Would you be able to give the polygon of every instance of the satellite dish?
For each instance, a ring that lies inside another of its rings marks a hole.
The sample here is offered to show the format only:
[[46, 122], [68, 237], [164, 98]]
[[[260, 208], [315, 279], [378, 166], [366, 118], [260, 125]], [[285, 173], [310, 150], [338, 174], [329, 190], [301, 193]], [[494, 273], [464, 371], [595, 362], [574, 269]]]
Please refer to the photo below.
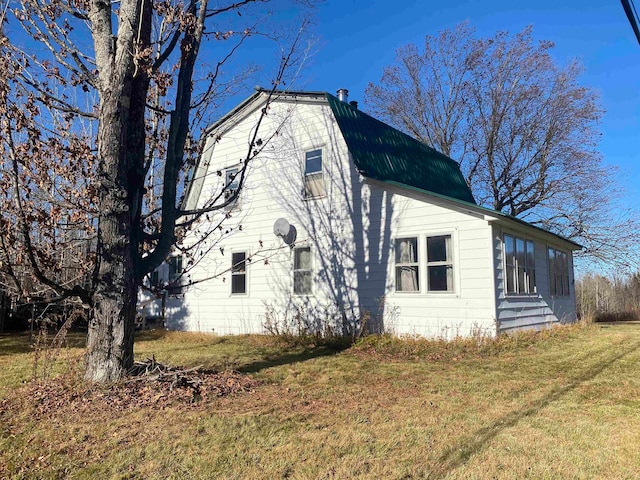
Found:
[[274, 234], [279, 237], [285, 238], [289, 233], [291, 227], [288, 221], [284, 218], [280, 218], [275, 221], [273, 229], [274, 229]]
[[275, 221], [274, 226], [274, 234], [282, 239], [288, 245], [293, 245], [296, 239], [297, 235], [297, 229], [292, 225], [284, 218], [280, 218]]

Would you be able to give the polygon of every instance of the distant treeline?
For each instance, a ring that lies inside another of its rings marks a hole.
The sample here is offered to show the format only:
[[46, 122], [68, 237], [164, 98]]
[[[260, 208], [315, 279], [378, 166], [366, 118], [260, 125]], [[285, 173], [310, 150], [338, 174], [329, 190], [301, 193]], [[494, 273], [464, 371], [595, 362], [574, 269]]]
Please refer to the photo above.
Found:
[[591, 319], [602, 322], [607, 321], [619, 321], [640, 320], [640, 272], [627, 276], [615, 276], [611, 278], [595, 274], [588, 274], [576, 281], [576, 299], [578, 312], [581, 318]]

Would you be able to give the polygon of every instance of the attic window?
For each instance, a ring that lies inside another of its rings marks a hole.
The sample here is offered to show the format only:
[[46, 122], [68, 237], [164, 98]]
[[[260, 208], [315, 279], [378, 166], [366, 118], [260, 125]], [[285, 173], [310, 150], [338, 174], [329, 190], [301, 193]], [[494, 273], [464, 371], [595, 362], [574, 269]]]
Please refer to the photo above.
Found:
[[237, 192], [239, 187], [238, 168], [231, 168], [225, 170], [224, 200], [228, 200]]
[[305, 153], [304, 189], [304, 198], [313, 198], [325, 196], [325, 191], [323, 174], [322, 149], [316, 149]]

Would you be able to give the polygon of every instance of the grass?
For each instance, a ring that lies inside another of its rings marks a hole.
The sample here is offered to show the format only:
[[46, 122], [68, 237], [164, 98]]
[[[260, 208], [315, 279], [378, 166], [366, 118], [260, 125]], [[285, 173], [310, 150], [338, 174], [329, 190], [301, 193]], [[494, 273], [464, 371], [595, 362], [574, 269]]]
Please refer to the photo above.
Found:
[[[627, 324], [610, 326], [578, 326], [487, 341], [428, 342], [422, 339], [367, 338], [348, 350], [339, 344], [315, 345], [303, 342], [293, 345], [258, 336], [225, 337], [169, 332], [145, 332], [136, 342], [136, 354], [142, 358], [154, 355], [159, 362], [247, 372], [264, 383], [253, 393], [222, 398], [193, 407], [102, 409], [87, 414], [61, 405], [57, 411], [41, 416], [20, 399], [22, 382], [32, 377], [34, 355], [23, 336], [0, 336], [0, 400], [5, 399], [5, 414], [0, 402], [0, 478], [120, 478], [326, 479], [377, 478], [390, 479], [640, 478], [640, 379], [636, 373], [640, 358], [640, 325]], [[51, 372], [78, 371], [81, 360], [80, 338], [72, 337], [71, 347], [62, 352]]]

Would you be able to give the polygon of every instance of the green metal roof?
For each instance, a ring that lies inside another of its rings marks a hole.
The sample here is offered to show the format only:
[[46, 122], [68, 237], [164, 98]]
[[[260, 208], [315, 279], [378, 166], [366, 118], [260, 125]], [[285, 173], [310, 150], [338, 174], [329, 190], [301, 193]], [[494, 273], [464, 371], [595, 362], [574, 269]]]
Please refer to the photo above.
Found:
[[428, 191], [454, 199], [476, 204], [470, 189], [466, 183], [457, 162], [432, 148], [394, 128], [370, 116], [350, 105], [327, 93], [326, 96], [358, 170], [366, 177], [385, 182], [395, 182]]

